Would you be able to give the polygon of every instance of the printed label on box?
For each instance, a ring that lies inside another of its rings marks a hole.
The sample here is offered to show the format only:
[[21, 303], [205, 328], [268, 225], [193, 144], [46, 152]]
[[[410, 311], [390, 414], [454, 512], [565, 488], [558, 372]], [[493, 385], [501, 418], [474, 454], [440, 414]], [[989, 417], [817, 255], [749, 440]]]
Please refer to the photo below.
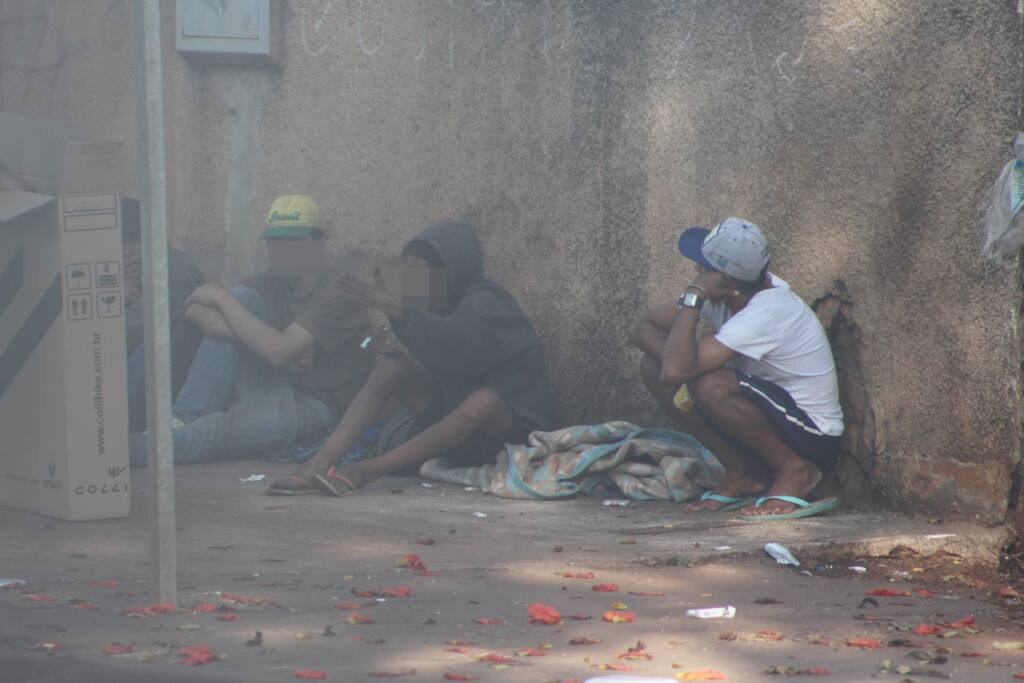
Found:
[[64, 214], [90, 212], [104, 212], [115, 211], [117, 208], [117, 196], [112, 194], [90, 194], [86, 195], [71, 195], [62, 197], [63, 207]]
[[96, 305], [97, 317], [102, 318], [108, 318], [119, 317], [122, 315], [121, 304], [121, 296], [120, 292], [96, 292]]
[[92, 318], [92, 296], [89, 294], [69, 294], [67, 298], [67, 319], [70, 321], [87, 320]]
[[91, 289], [90, 265], [87, 263], [78, 263], [65, 266], [65, 281], [66, 289], [70, 291]]
[[120, 270], [120, 261], [104, 261], [95, 263], [95, 274], [96, 288], [100, 289], [119, 288], [121, 283]]
[[70, 232], [89, 231], [96, 230], [115, 229], [118, 227], [117, 212], [112, 212], [108, 213], [78, 214], [64, 214], [64, 232]]

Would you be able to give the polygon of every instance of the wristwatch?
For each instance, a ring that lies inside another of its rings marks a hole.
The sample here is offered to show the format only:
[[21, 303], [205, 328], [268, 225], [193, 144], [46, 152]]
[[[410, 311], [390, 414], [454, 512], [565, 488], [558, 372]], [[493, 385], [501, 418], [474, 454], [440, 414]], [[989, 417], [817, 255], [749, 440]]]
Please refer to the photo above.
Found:
[[686, 292], [677, 299], [677, 305], [681, 308], [686, 307], [690, 308], [701, 309], [704, 303], [705, 299], [697, 293], [691, 292]]

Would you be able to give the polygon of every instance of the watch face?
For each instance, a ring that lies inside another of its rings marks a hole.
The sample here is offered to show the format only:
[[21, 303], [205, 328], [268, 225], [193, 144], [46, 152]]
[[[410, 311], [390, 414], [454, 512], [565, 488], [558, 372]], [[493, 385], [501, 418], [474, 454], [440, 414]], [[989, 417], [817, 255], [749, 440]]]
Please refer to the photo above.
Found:
[[701, 301], [700, 297], [692, 292], [688, 292], [680, 297], [676, 303], [681, 308], [685, 307], [688, 308], [699, 308], [703, 301]]
[[687, 292], [680, 297], [677, 303], [681, 307], [700, 308], [704, 302], [699, 295], [691, 292]]

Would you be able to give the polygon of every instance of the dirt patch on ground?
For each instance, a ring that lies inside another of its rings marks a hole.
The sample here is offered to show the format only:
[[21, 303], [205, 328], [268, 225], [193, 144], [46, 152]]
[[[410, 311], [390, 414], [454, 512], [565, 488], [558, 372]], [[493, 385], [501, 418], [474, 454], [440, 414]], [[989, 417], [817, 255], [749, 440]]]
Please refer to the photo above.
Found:
[[996, 567], [973, 563], [959, 554], [945, 550], [924, 554], [902, 545], [894, 547], [887, 555], [879, 557], [867, 557], [841, 553], [816, 555], [805, 564], [817, 576], [832, 578], [850, 578], [852, 573], [874, 582], [901, 582], [926, 586], [939, 586], [946, 592], [967, 599], [987, 601], [1002, 606], [1013, 621], [1024, 625], [1024, 544], [1018, 540], [1006, 547], [1000, 554], [1000, 564]]

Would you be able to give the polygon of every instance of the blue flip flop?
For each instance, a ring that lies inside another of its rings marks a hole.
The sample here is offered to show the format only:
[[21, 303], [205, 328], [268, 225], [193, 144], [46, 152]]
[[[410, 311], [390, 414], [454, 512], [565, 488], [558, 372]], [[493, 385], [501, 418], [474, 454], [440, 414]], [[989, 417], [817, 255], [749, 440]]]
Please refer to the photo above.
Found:
[[740, 515], [741, 519], [748, 521], [773, 521], [804, 518], [828, 512], [838, 507], [839, 499], [835, 497], [824, 498], [812, 503], [797, 497], [781, 495], [783, 496], [763, 496], [757, 499], [753, 506], [760, 507], [768, 500], [779, 500], [796, 505], [798, 509], [788, 513], [780, 514], [756, 515]]
[[709, 500], [723, 503], [724, 505], [716, 510], [711, 510], [715, 512], [727, 512], [742, 508], [756, 503], [763, 492], [740, 498], [737, 498], [715, 493], [709, 490], [700, 497], [701, 502]]

